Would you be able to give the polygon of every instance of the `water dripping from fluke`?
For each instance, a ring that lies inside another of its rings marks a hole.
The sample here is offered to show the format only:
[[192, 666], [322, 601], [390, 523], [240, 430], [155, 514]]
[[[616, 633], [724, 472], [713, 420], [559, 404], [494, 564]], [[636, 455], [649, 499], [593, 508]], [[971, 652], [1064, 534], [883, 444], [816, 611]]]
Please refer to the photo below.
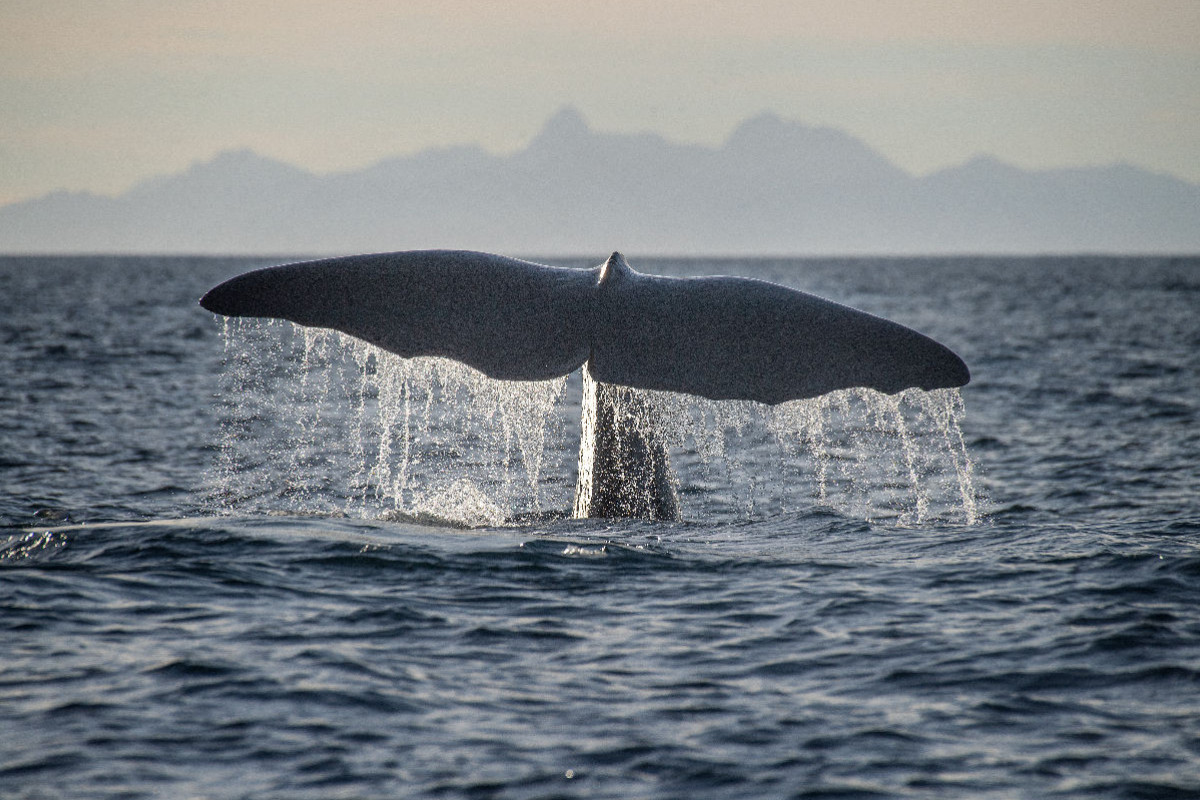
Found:
[[[952, 515], [969, 524], [979, 520], [970, 462], [959, 426], [966, 366], [947, 348], [903, 326], [782, 286], [744, 278], [664, 278], [636, 273], [617, 252], [595, 270], [564, 270], [486, 254], [451, 251], [411, 251], [292, 264], [246, 273], [210, 291], [201, 304], [227, 316], [221, 452], [214, 494], [226, 508], [280, 504], [304, 513], [386, 514], [486, 526], [562, 516], [702, 520], [716, 515], [752, 518], [824, 505], [857, 517], [915, 524]], [[296, 322], [287, 334], [253, 320], [263, 317]]]
[[[213, 506], [229, 514], [283, 510], [295, 514], [334, 513], [423, 524], [483, 527], [544, 522], [580, 515], [575, 491], [580, 451], [594, 445], [577, 425], [588, 378], [499, 382], [447, 358], [402, 358], [338, 332], [243, 320], [227, 329], [227, 366], [220, 395], [225, 409], [217, 463], [211, 475]], [[655, 491], [669, 490], [683, 520], [750, 519], [824, 506], [847, 516], [914, 526], [938, 519], [974, 525], [979, 520], [971, 462], [960, 430], [962, 400], [958, 390], [910, 391], [891, 396], [868, 390], [849, 390], [773, 405], [623, 388], [612, 397], [617, 415], [655, 419], [654, 440], [672, 468], [669, 487], [647, 487], [645, 473], [627, 482], [650, 503]], [[285, 365], [266, 374], [254, 365], [270, 357]]]

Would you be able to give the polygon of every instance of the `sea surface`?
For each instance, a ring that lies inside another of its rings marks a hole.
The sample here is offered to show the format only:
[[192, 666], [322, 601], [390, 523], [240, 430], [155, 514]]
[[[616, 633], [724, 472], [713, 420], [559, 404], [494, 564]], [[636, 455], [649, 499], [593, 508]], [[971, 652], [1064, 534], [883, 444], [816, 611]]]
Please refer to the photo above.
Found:
[[906, 323], [949, 345], [969, 363], [974, 379], [963, 390], [885, 396], [859, 391], [774, 408], [653, 395], [669, 418], [683, 521], [569, 520], [578, 436], [578, 377], [535, 385], [492, 382], [443, 361], [402, 360], [284, 323], [221, 320], [197, 307], [198, 296], [222, 279], [281, 259], [0, 257], [0, 798], [1200, 798], [1200, 258], [644, 259], [628, 254], [643, 272], [762, 276]]

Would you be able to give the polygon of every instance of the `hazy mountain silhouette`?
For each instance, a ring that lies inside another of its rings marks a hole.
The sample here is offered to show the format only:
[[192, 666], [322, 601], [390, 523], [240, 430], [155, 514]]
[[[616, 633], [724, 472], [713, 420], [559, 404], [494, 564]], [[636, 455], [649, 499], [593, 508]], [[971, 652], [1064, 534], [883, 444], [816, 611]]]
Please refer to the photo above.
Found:
[[1200, 185], [1126, 165], [1028, 172], [984, 156], [921, 178], [908, 174], [855, 138], [834, 128], [806, 126], [767, 113], [745, 121], [717, 148], [673, 143], [653, 134], [616, 134], [593, 131], [577, 111], [567, 108], [554, 115], [524, 150], [496, 156], [476, 147], [451, 147], [383, 160], [367, 168], [323, 176], [246, 151], [228, 152], [179, 174], [152, 179], [117, 197], [59, 192], [0, 208], [0, 252], [187, 252], [311, 254], [440, 247], [480, 249], [515, 254], [585, 254], [598, 257], [618, 248], [635, 253], [843, 253], [1200, 252]]

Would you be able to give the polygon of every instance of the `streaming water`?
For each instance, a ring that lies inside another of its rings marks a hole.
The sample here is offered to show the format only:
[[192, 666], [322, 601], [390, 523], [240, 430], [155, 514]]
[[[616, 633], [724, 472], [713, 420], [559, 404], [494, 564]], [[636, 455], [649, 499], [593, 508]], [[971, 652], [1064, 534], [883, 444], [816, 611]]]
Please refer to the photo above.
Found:
[[[267, 497], [272, 508], [287, 498], [293, 511], [379, 515], [445, 521], [474, 527], [570, 513], [580, 431], [579, 376], [548, 381], [498, 381], [459, 363], [439, 358], [402, 358], [340, 333], [259, 320], [231, 320], [224, 327], [226, 366], [221, 394], [226, 404], [214, 493], [227, 512], [246, 513]], [[917, 524], [934, 518], [974, 524], [979, 517], [970, 461], [959, 424], [963, 403], [957, 390], [908, 391], [892, 396], [869, 390], [848, 390], [771, 407], [748, 401], [715, 401], [676, 393], [627, 389], [615, 396], [630, 408], [650, 408], [669, 447], [683, 492], [685, 519], [753, 516], [808, 508], [817, 503], [859, 518]]]

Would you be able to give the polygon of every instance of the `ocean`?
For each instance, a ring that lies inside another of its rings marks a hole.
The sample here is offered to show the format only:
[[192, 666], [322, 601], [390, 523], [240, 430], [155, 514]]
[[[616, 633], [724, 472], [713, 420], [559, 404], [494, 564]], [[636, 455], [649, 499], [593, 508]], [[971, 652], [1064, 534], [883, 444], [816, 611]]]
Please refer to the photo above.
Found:
[[[953, 348], [972, 368], [972, 383], [960, 390], [886, 396], [857, 391], [774, 407], [652, 395], [668, 420], [683, 520], [569, 520], [578, 440], [579, 377], [527, 385], [490, 381], [443, 361], [399, 359], [291, 324], [220, 320], [196, 305], [201, 293], [225, 278], [280, 258], [0, 257], [0, 642], [0, 797], [17, 798], [1200, 798], [1200, 258], [1081, 257], [836, 259], [651, 259], [629, 254], [635, 269], [658, 274], [734, 274], [771, 279], [908, 324]], [[534, 259], [579, 268], [593, 261]]]

